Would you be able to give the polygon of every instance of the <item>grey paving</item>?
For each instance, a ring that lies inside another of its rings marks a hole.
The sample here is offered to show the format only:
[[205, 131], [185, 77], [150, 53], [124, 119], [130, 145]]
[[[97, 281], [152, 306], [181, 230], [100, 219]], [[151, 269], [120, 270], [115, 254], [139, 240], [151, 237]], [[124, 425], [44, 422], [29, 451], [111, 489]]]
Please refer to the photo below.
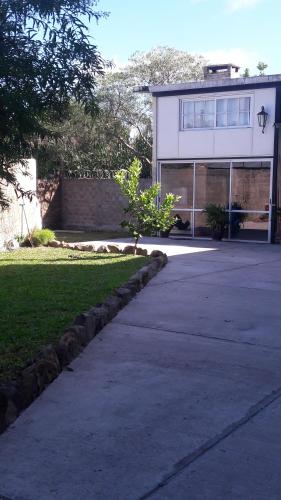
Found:
[[[281, 246], [241, 244], [169, 242], [165, 248], [170, 256], [169, 264], [101, 333], [72, 364], [73, 371], [65, 371], [19, 418], [0, 438], [0, 495], [15, 500], [169, 499], [184, 500], [276, 500], [281, 498], [281, 306]], [[164, 248], [161, 240], [145, 240], [144, 244]]]

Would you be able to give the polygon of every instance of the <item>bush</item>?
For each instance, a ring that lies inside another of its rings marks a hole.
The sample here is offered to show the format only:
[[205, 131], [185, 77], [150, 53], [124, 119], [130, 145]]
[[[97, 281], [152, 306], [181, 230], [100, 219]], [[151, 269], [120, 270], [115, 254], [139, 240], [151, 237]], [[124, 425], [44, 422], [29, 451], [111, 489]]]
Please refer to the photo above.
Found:
[[134, 252], [135, 254], [139, 238], [143, 235], [151, 235], [160, 231], [164, 231], [170, 228], [175, 222], [175, 218], [171, 215], [171, 211], [174, 207], [175, 203], [181, 198], [171, 193], [166, 194], [161, 203], [157, 207], [156, 200], [160, 191], [160, 184], [154, 184], [150, 187], [144, 190], [140, 190], [140, 177], [142, 169], [141, 162], [135, 158], [128, 170], [122, 169], [115, 174], [115, 180], [120, 187], [124, 196], [128, 198], [128, 206], [123, 210], [128, 218], [120, 223], [123, 228], [127, 228], [129, 232], [133, 237], [135, 241], [135, 247]]
[[229, 221], [229, 216], [227, 210], [222, 206], [211, 203], [205, 206], [204, 212], [206, 215], [206, 223], [208, 227], [210, 227], [212, 234], [213, 238], [220, 241], [223, 237]]
[[45, 228], [47, 229], [34, 229], [31, 233], [31, 234], [26, 237], [24, 241], [24, 246], [34, 246], [47, 245], [47, 244], [55, 239], [55, 234], [52, 230]]

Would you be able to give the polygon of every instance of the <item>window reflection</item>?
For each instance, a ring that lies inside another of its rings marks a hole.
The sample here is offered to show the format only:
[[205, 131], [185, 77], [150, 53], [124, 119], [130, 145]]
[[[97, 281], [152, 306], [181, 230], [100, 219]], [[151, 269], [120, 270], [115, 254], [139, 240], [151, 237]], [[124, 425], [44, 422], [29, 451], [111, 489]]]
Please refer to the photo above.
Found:
[[268, 211], [269, 209], [270, 167], [270, 162], [233, 162], [232, 169], [232, 209], [245, 210], [255, 210]]
[[196, 163], [195, 176], [195, 209], [204, 209], [206, 205], [210, 203], [219, 204], [224, 206], [228, 205], [229, 201], [230, 171], [230, 163], [226, 162], [208, 163]]
[[181, 197], [174, 208], [183, 209], [193, 208], [193, 164], [163, 164], [161, 174], [161, 193], [162, 199], [166, 193], [172, 193]]

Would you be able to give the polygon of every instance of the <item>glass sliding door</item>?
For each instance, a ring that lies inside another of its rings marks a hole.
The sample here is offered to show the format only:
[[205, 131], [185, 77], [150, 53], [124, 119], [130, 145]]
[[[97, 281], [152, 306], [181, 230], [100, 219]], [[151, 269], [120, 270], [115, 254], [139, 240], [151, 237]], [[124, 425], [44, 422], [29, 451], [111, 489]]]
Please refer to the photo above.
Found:
[[231, 203], [230, 226], [230, 238], [233, 239], [263, 241], [268, 241], [269, 237], [270, 201], [271, 162], [267, 161], [232, 161], [231, 189]]
[[165, 163], [161, 165], [161, 198], [163, 199], [166, 193], [172, 193], [181, 197], [179, 201], [177, 202], [173, 211], [173, 215], [177, 216], [177, 224], [173, 229], [171, 233], [192, 237], [193, 235], [193, 201], [194, 167], [194, 163]]
[[270, 205], [271, 191], [271, 180], [272, 160], [250, 160], [202, 161], [170, 163], [164, 162], [160, 164], [159, 177], [161, 184], [161, 197], [170, 192], [182, 196], [172, 213], [178, 217], [178, 223], [171, 233], [186, 235], [190, 237], [207, 238], [211, 236], [210, 231], [206, 224], [205, 207], [210, 203], [225, 207], [229, 214], [229, 227], [224, 239], [250, 241], [270, 241], [271, 209]]
[[230, 162], [196, 162], [195, 167], [194, 205], [194, 236], [199, 237], [210, 237], [210, 230], [206, 224], [206, 217], [203, 211], [206, 206], [210, 203], [223, 206], [228, 208], [229, 202], [230, 178]]

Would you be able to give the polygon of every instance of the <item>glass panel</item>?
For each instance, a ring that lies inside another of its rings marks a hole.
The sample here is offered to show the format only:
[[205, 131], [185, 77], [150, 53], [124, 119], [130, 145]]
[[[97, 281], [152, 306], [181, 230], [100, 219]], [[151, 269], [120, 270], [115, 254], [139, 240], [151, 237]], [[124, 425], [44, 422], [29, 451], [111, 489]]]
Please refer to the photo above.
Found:
[[234, 98], [232, 99], [228, 99], [227, 102], [227, 110], [228, 114], [227, 125], [230, 126], [237, 126], [239, 123], [239, 99]]
[[239, 124], [243, 126], [249, 125], [249, 113], [247, 112], [240, 112], [239, 117]]
[[232, 98], [227, 100], [227, 109], [228, 113], [238, 112], [239, 108], [239, 99], [237, 98]]
[[229, 112], [228, 114], [228, 118], [227, 125], [230, 126], [238, 126], [239, 122], [238, 121], [238, 113], [236, 112]]
[[195, 209], [204, 209], [206, 205], [210, 203], [219, 204], [224, 206], [228, 206], [229, 200], [230, 170], [230, 163], [226, 162], [216, 163], [201, 163], [197, 162], [195, 169]]
[[246, 210], [254, 210], [269, 211], [270, 182], [270, 162], [233, 162], [232, 173], [232, 209]]
[[183, 105], [183, 113], [186, 114], [193, 114], [194, 112], [194, 103], [192, 102], [184, 102]]
[[214, 116], [212, 115], [202, 115], [204, 114], [199, 115], [195, 114], [194, 125], [195, 128], [210, 128], [214, 127]]
[[193, 114], [191, 115], [184, 115], [183, 118], [183, 127], [184, 129], [189, 128], [193, 128], [194, 124], [193, 126]]
[[216, 102], [216, 109], [217, 113], [221, 113], [221, 112], [225, 113], [227, 110], [227, 99], [218, 99]]
[[194, 127], [197, 128], [210, 128], [214, 127], [214, 101], [210, 100], [206, 100], [208, 101], [196, 101], [195, 104], [195, 108]]
[[230, 218], [230, 231], [231, 239], [249, 240], [262, 241], [268, 241], [269, 214], [252, 213], [246, 213], [232, 212]]
[[187, 209], [193, 207], [193, 166], [192, 162], [187, 164], [162, 164], [161, 177], [161, 192], [162, 200], [166, 193], [172, 193], [181, 196], [181, 198], [174, 208], [181, 209]]
[[186, 236], [191, 237], [192, 235], [192, 212], [190, 211], [186, 211], [173, 209], [172, 214], [176, 219], [175, 225], [173, 227], [170, 232], [171, 237], [172, 236]]
[[217, 114], [216, 121], [216, 126], [219, 127], [226, 127], [227, 125], [227, 114], [225, 113], [219, 113], [221, 114]]
[[240, 111], [244, 112], [248, 112], [249, 114], [250, 108], [250, 97], [246, 97], [244, 98], [240, 98], [239, 101], [239, 107]]
[[209, 237], [211, 236], [211, 232], [209, 227], [207, 227], [206, 222], [206, 214], [202, 212], [195, 212], [194, 215], [194, 236], [197, 237]]

